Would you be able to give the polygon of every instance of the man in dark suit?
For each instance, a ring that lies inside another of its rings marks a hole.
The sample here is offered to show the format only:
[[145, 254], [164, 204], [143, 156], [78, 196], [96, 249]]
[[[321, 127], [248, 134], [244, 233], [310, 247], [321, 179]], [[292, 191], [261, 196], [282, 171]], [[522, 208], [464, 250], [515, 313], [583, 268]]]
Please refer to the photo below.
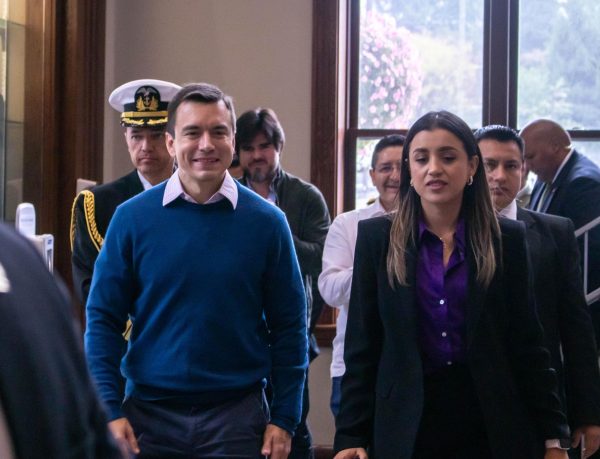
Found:
[[107, 228], [117, 206], [141, 192], [169, 178], [173, 171], [173, 161], [166, 148], [165, 137], [168, 103], [181, 86], [161, 80], [135, 80], [119, 87], [112, 92], [109, 98], [110, 105], [121, 113], [121, 121], [128, 150], [135, 170], [116, 180], [81, 192], [74, 200], [71, 221], [71, 238], [73, 282], [78, 299], [85, 304], [89, 291], [94, 265], [106, 233]]
[[579, 263], [579, 255], [572, 222], [568, 219], [525, 210], [517, 206], [516, 198], [519, 191], [524, 170], [523, 151], [523, 141], [513, 129], [503, 126], [493, 125], [482, 128], [475, 133], [482, 154], [487, 177], [495, 209], [501, 216], [522, 221], [526, 224], [526, 235], [533, 274], [534, 296], [540, 319], [544, 328], [545, 343], [551, 353], [552, 365], [557, 371], [560, 385], [560, 393], [573, 435], [573, 445], [579, 444], [581, 435], [585, 433], [586, 457], [594, 453], [600, 444], [600, 374], [596, 354], [591, 318], [584, 298]]
[[1, 458], [56, 459], [70, 458], [89, 459], [115, 459], [121, 456], [107, 428], [105, 416], [98, 401], [87, 371], [79, 335], [75, 330], [70, 304], [65, 289], [54, 280], [34, 247], [9, 227], [0, 224], [0, 328], [0, 454]]
[[[572, 148], [569, 134], [558, 124], [550, 120], [540, 119], [530, 123], [522, 129], [521, 136], [525, 143], [525, 160], [530, 170], [538, 176], [528, 209], [560, 216], [571, 219], [576, 230], [600, 216], [600, 168], [587, 158]], [[597, 345], [600, 341], [600, 301], [593, 299], [599, 296], [589, 295], [600, 287], [600, 226], [589, 232], [588, 267], [581, 270], [587, 277], [587, 283], [584, 287], [587, 294], [596, 334]], [[579, 237], [579, 246], [583, 262], [585, 254], [583, 237]]]

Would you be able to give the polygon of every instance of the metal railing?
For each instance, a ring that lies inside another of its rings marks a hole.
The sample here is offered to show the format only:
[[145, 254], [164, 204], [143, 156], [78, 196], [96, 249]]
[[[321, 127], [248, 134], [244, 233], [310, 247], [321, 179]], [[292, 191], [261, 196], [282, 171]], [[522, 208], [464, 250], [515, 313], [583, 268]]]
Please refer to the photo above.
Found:
[[578, 238], [583, 237], [583, 251], [582, 255], [583, 259], [584, 291], [586, 296], [586, 300], [588, 305], [600, 300], [600, 287], [588, 293], [589, 258], [589, 232], [596, 227], [600, 225], [600, 216], [599, 216], [575, 231], [575, 236]]

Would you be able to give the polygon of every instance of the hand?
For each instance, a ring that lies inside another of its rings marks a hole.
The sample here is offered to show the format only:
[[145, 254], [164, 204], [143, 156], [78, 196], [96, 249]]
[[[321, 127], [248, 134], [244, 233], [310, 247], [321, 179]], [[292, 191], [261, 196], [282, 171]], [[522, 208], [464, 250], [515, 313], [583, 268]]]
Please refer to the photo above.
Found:
[[580, 442], [583, 434], [585, 436], [584, 447], [585, 445], [584, 453], [584, 457], [586, 458], [592, 455], [599, 449], [600, 445], [600, 426], [594, 425], [584, 425], [576, 430], [573, 434], [572, 443], [574, 448], [578, 446]]
[[547, 448], [545, 454], [544, 459], [569, 459], [567, 451], [559, 449], [560, 448]]
[[116, 440], [123, 454], [129, 457], [131, 453], [138, 454], [140, 452], [136, 438], [132, 427], [128, 420], [124, 417], [108, 422], [109, 429]]
[[285, 430], [273, 424], [268, 424], [263, 437], [263, 445], [261, 450], [261, 454], [269, 457], [272, 459], [287, 459], [288, 456], [291, 450], [291, 435]]
[[333, 459], [369, 459], [365, 449], [361, 448], [349, 448], [351, 449], [346, 449], [339, 452]]

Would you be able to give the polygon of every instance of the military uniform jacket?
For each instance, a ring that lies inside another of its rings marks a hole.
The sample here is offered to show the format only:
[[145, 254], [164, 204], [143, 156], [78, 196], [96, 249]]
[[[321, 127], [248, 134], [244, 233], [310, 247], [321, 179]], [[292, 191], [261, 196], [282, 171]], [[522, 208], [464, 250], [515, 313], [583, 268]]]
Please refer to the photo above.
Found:
[[71, 225], [72, 266], [74, 288], [79, 300], [85, 304], [89, 291], [95, 262], [104, 239], [110, 221], [118, 205], [143, 191], [143, 186], [136, 170], [112, 182], [94, 187], [89, 190], [82, 191], [75, 199], [72, 210]]

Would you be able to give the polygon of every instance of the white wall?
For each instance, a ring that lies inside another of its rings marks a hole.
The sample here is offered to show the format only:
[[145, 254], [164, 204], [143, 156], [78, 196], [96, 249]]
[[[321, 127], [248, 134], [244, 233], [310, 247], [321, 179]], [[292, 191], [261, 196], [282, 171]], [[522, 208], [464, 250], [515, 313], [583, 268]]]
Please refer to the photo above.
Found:
[[[107, 17], [105, 92], [107, 96], [117, 86], [128, 81], [141, 78], [153, 78], [169, 80], [180, 84], [203, 81], [215, 84], [234, 98], [237, 113], [260, 106], [270, 107], [277, 112], [286, 134], [286, 144], [282, 157], [282, 164], [285, 169], [305, 179], [310, 179], [310, 151], [311, 76], [312, 56], [312, 0], [107, 0]], [[117, 113], [106, 102], [105, 117], [105, 151], [104, 180], [108, 181], [122, 175], [131, 168], [125, 147]]]
[[[106, 98], [115, 87], [128, 81], [143, 78], [156, 78], [180, 83], [204, 81], [215, 84], [234, 98], [237, 113], [260, 106], [273, 108], [278, 115], [286, 133], [286, 144], [282, 157], [282, 165], [288, 171], [305, 179], [310, 180], [310, 145], [312, 46], [312, 0], [107, 0], [106, 58], [105, 89]], [[311, 366], [310, 384], [311, 392], [311, 411], [309, 417], [315, 444], [332, 444], [333, 423], [329, 408], [330, 381], [328, 369], [331, 358], [330, 349], [324, 349], [322, 354]], [[104, 159], [104, 182], [119, 177], [131, 169], [119, 121], [119, 114], [105, 103]]]

